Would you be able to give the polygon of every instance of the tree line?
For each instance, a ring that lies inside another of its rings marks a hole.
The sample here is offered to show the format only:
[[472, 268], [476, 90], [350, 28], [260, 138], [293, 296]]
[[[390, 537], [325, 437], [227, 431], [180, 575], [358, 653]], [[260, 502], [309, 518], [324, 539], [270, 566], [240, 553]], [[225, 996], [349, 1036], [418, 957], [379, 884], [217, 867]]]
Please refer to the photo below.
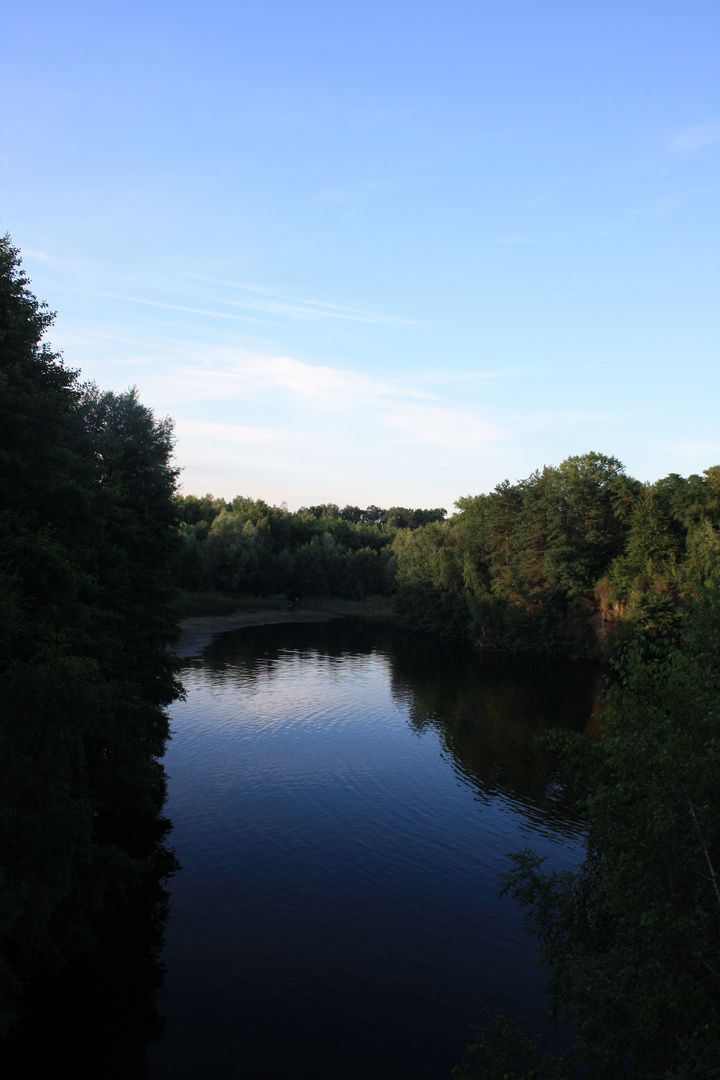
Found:
[[32, 294], [17, 251], [6, 236], [0, 240], [0, 1032], [7, 1030], [17, 1015], [23, 988], [36, 972], [60, 965], [67, 955], [92, 943], [96, 915], [142, 883], [152, 865], [171, 868], [161, 843], [163, 827], [158, 816], [165, 797], [165, 777], [160, 761], [169, 732], [166, 707], [181, 691], [167, 645], [176, 633], [172, 572], [178, 549], [171, 421], [157, 420], [132, 391], [117, 395], [82, 381], [43, 340], [54, 316]]
[[177, 576], [179, 587], [191, 590], [213, 589], [264, 596], [281, 593], [300, 596], [334, 596], [357, 600], [373, 595], [389, 596], [394, 590], [397, 566], [392, 542], [400, 530], [414, 530], [445, 518], [445, 508], [419, 509], [345, 506], [342, 510], [336, 504], [321, 504], [290, 513], [286, 507], [269, 506], [263, 501], [238, 496], [228, 503], [209, 494], [201, 498], [192, 495], [176, 497], [182, 541]]
[[258, 594], [335, 595], [357, 600], [375, 594], [393, 596], [397, 621], [410, 628], [518, 651], [589, 657], [602, 653], [608, 633], [628, 638], [653, 626], [660, 631], [676, 623], [686, 598], [705, 580], [720, 550], [720, 465], [686, 478], [674, 473], [649, 485], [628, 476], [620, 460], [593, 452], [568, 458], [557, 467], [547, 466], [513, 485], [507, 479], [488, 494], [459, 498], [449, 519], [444, 509], [422, 510], [345, 507], [327, 503], [293, 512], [248, 498], [176, 497], [182, 540], [177, 581], [185, 589], [209, 588]]
[[433, 632], [450, 627], [456, 636], [511, 649], [575, 656], [597, 656], [614, 621], [615, 638], [632, 636], [654, 626], [659, 632], [676, 621], [684, 601], [707, 576], [720, 550], [720, 465], [685, 478], [675, 473], [648, 485], [628, 476], [620, 460], [593, 452], [568, 458], [558, 467], [545, 467], [513, 485], [505, 481], [488, 494], [462, 498], [457, 501], [458, 513], [443, 525], [432, 525], [397, 538], [397, 610], [401, 622]]

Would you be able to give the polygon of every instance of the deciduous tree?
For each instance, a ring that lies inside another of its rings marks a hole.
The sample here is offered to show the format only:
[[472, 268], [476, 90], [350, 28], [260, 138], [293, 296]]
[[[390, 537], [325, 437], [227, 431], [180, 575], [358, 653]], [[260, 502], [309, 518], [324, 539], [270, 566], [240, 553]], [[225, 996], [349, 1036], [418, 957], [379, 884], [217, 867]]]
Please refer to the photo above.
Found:
[[678, 642], [656, 641], [651, 648], [632, 643], [618, 662], [598, 743], [579, 736], [564, 742], [564, 757], [584, 786], [588, 822], [587, 852], [579, 872], [544, 874], [540, 859], [529, 850], [517, 856], [504, 888], [528, 909], [527, 926], [539, 938], [541, 954], [550, 972], [549, 988], [553, 1014], [579, 1024], [579, 1046], [591, 1078], [609, 1080], [628, 1075], [643, 1080], [706, 1078], [720, 1076], [720, 686], [720, 584], [716, 575], [700, 592], [685, 620]]

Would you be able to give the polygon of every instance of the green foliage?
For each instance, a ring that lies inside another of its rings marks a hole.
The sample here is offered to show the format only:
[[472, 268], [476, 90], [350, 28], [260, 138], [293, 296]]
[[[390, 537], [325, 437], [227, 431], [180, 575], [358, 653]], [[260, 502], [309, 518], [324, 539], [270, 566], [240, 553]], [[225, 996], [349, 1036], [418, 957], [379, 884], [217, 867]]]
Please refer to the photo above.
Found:
[[[445, 627], [445, 636], [463, 636], [482, 645], [539, 654], [589, 658], [607, 652], [607, 636], [627, 639], [640, 633], [668, 631], [678, 619], [685, 599], [706, 577], [720, 547], [718, 528], [720, 524], [717, 467], [686, 479], [675, 474], [645, 487], [626, 475], [620, 461], [594, 452], [566, 459], [558, 468], [547, 467], [514, 485], [506, 480], [487, 495], [461, 498], [456, 504], [460, 512], [448, 520], [409, 531], [399, 530], [393, 546], [397, 562], [398, 612], [403, 624], [440, 634], [447, 596], [464, 597], [471, 615], [463, 632], [455, 619]], [[414, 602], [407, 593], [417, 590]]]
[[720, 466], [686, 479], [676, 474], [647, 486], [627, 476], [619, 459], [594, 452], [570, 457], [556, 467], [547, 466], [515, 484], [504, 481], [488, 494], [458, 499], [458, 513], [446, 520], [444, 510], [316, 505], [293, 512], [242, 496], [228, 504], [211, 496], [176, 498], [182, 541], [177, 567], [177, 583], [185, 590], [328, 596], [357, 600], [375, 594], [394, 595], [397, 619], [410, 628], [515, 651], [589, 659], [607, 652], [609, 638], [628, 639], [640, 633], [665, 633], [678, 620], [684, 599], [704, 580], [720, 550]]
[[171, 423], [156, 420], [133, 391], [117, 396], [80, 383], [41, 339], [53, 318], [31, 293], [17, 253], [6, 237], [0, 240], [0, 619], [2, 639], [0, 681], [0, 1030], [13, 1017], [21, 987], [39, 966], [61, 960], [67, 952], [92, 940], [91, 913], [135, 883], [144, 866], [115, 843], [103, 823], [120, 815], [153, 816], [162, 804], [166, 783], [158, 761], [169, 733], [165, 706], [180, 692], [167, 644], [176, 631], [171, 573], [177, 542], [173, 496], [176, 474], [171, 464]]
[[263, 596], [288, 593], [304, 596], [334, 596], [355, 601], [378, 594], [389, 596], [395, 587], [396, 563], [392, 544], [400, 528], [405, 532], [445, 517], [444, 509], [424, 510], [345, 507], [342, 511], [334, 503], [308, 507], [291, 514], [285, 507], [268, 506], [264, 501], [237, 496], [229, 505], [208, 495], [201, 499], [191, 496], [177, 497], [175, 502], [180, 519], [181, 548], [177, 564], [177, 580], [182, 589], [200, 591], [211, 589]]
[[535, 595], [524, 602], [507, 603], [495, 597], [468, 598], [468, 604], [471, 614], [471, 638], [482, 646], [491, 646], [519, 653], [531, 653], [548, 656], [564, 656], [576, 659], [597, 659], [597, 645], [587, 619], [587, 612], [580, 604], [569, 602], [558, 592]]
[[399, 586], [393, 600], [393, 608], [396, 620], [400, 625], [429, 634], [460, 639], [467, 639], [470, 633], [471, 619], [467, 596], [458, 595], [427, 585]]
[[599, 742], [567, 737], [561, 740], [566, 763], [582, 782], [588, 822], [587, 855], [578, 873], [544, 874], [538, 857], [528, 851], [516, 856], [504, 889], [529, 909], [525, 924], [539, 939], [542, 958], [550, 970], [549, 990], [554, 1015], [578, 1022], [580, 1051], [592, 1078], [634, 1077], [648, 1079], [720, 1076], [720, 713], [720, 589], [717, 576], [704, 587], [684, 619], [679, 639], [630, 644], [615, 667]]
[[487, 1012], [485, 1026], [476, 1028], [476, 1041], [468, 1046], [462, 1063], [453, 1069], [452, 1076], [457, 1080], [569, 1080], [570, 1074], [569, 1062], [562, 1056], [555, 1054], [545, 1046], [540, 1036], [532, 1030], [519, 1028], [504, 1017]]
[[179, 593], [175, 601], [177, 609], [182, 618], [216, 615], [225, 615], [232, 614], [236, 609], [236, 600], [226, 594], [210, 590], [206, 591], [185, 592]]

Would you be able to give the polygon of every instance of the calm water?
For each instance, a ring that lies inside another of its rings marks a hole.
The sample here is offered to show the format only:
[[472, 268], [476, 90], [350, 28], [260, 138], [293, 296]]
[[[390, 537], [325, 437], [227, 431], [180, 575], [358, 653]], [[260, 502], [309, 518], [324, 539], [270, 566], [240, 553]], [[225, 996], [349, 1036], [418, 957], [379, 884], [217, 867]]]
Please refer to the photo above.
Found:
[[182, 673], [188, 699], [173, 709], [174, 737], [166, 757], [173, 844], [183, 868], [171, 881], [172, 903], [164, 953], [166, 995], [158, 1005], [166, 1026], [145, 1057], [150, 1080], [242, 1077], [335, 1080], [388, 1076], [418, 1080], [446, 1077], [462, 1053], [471, 1023], [479, 1021], [485, 1006], [519, 1019], [544, 1023], [541, 973], [513, 902], [498, 899], [498, 874], [509, 867], [507, 854], [530, 843], [554, 867], [575, 866], [582, 854], [582, 827], [552, 763], [536, 745], [536, 736], [552, 725], [582, 728], [592, 709], [598, 671], [583, 666], [478, 654], [457, 645], [441, 645], [382, 627], [346, 621], [307, 626], [263, 627], [222, 636]]
[[173, 708], [174, 737], [168, 750], [170, 840], [183, 869], [170, 879], [169, 898], [149, 882], [147, 894], [108, 916], [99, 948], [33, 988], [25, 1022], [2, 1054], [2, 1076], [43, 1075], [67, 1061], [75, 1080], [320, 1080], [447, 1080], [485, 1006], [518, 1020], [545, 1024], [542, 974], [513, 902], [498, 899], [499, 873], [509, 868], [508, 853], [531, 844], [555, 868], [576, 866], [582, 855], [582, 826], [553, 764], [536, 739], [552, 725], [583, 729], [592, 711], [600, 673], [593, 666], [489, 655], [354, 621], [263, 627], [223, 635], [182, 673], [188, 698]]

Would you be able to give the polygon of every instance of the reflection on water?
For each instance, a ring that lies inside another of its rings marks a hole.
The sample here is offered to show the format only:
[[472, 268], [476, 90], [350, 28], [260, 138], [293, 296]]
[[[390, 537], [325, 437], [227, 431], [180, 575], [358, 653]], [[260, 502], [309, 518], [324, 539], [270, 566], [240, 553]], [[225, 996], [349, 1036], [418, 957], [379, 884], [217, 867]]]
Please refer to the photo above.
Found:
[[461, 1055], [469, 1026], [487, 1005], [519, 1019], [542, 1020], [542, 978], [512, 902], [497, 899], [498, 873], [508, 866], [507, 853], [530, 843], [558, 867], [575, 865], [581, 856], [582, 827], [555, 765], [536, 740], [550, 726], [583, 727], [592, 711], [598, 680], [597, 668], [478, 654], [460, 645], [432, 642], [382, 626], [351, 621], [255, 628], [219, 637], [183, 674], [189, 697], [174, 709], [175, 736], [167, 755], [173, 842], [184, 871], [172, 881], [172, 915], [167, 927], [165, 1033], [148, 1052], [150, 1080], [208, 1077], [292, 1078], [443, 1077]]
[[148, 872], [142, 885], [124, 904], [120, 898], [96, 922], [97, 950], [78, 954], [60, 970], [36, 981], [29, 990], [23, 1022], [0, 1047], [1, 1074], [8, 1079], [53, 1075], [67, 1062], [73, 1080], [130, 1080], [147, 1076], [145, 1061], [148, 1046], [162, 1035], [164, 1024], [161, 1010], [164, 969], [161, 959], [169, 902], [166, 879], [179, 868], [167, 838], [171, 823], [161, 816], [140, 822], [113, 822], [114, 832], [126, 850], [147, 861]]

